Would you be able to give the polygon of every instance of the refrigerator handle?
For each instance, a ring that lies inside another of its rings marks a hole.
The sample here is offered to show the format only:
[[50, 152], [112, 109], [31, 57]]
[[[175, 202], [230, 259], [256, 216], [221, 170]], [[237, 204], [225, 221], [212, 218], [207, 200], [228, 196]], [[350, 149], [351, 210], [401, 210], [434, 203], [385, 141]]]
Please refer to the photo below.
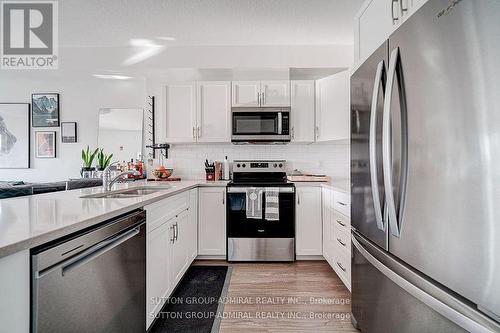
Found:
[[406, 278], [387, 266], [370, 253], [360, 242], [354, 234], [351, 237], [352, 244], [369, 263], [390, 280], [408, 293], [434, 310], [444, 317], [470, 332], [492, 333], [496, 331], [490, 325], [484, 322], [484, 318], [470, 318], [449, 305], [458, 303], [452, 295], [447, 295], [440, 299], [427, 292], [419, 286], [407, 280]]
[[376, 140], [377, 106], [379, 95], [380, 86], [383, 79], [384, 61], [381, 61], [377, 67], [372, 97], [370, 118], [369, 137], [369, 160], [370, 166], [371, 188], [373, 202], [377, 227], [380, 231], [385, 231], [385, 227], [382, 215], [382, 211], [379, 193], [379, 189], [376, 154]]
[[[385, 194], [388, 211], [388, 221], [391, 233], [394, 237], [400, 237], [401, 233], [401, 225], [398, 221], [393, 190], [392, 171], [391, 132], [391, 104], [393, 92], [393, 87], [396, 80], [400, 84], [396, 77], [397, 73], [397, 68], [399, 57], [399, 47], [393, 50], [390, 55], [385, 97], [384, 99], [382, 139], [382, 149], [383, 171]], [[406, 175], [406, 152], [402, 153], [401, 170]], [[406, 179], [405, 175], [402, 180], [398, 190], [402, 195], [404, 192]], [[402, 124], [402, 136], [407, 135], [404, 124]], [[405, 121], [402, 109], [402, 121]], [[402, 92], [402, 88], [400, 85], [400, 96]], [[403, 142], [402, 146], [405, 146]]]

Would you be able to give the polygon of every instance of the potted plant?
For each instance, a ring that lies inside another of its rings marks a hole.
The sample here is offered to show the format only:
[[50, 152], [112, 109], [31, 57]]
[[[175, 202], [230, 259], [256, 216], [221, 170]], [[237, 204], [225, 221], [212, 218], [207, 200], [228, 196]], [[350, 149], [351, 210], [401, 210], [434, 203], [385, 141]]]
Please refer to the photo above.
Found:
[[95, 169], [92, 165], [94, 159], [98, 151], [97, 147], [94, 151], [90, 151], [90, 149], [88, 145], [86, 149], [82, 149], [82, 154], [83, 166], [80, 173], [83, 178], [90, 178], [92, 174]]
[[98, 171], [102, 171], [107, 167], [108, 167], [111, 162], [111, 160], [113, 156], [113, 154], [107, 155], [103, 152], [103, 148], [100, 148], [97, 154], [97, 164], [96, 166]]

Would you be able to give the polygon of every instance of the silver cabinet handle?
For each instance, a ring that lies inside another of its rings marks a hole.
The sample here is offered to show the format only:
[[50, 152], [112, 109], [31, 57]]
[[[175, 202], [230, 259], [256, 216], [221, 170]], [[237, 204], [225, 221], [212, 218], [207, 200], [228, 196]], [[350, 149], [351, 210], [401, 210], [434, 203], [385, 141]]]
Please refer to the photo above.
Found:
[[346, 270], [347, 269], [343, 267], [341, 263], [337, 262], [336, 263], [341, 270], [345, 272]]
[[399, 19], [399, 17], [397, 15], [397, 7], [394, 6], [400, 1], [398, 0], [392, 0], [391, 11], [392, 11], [391, 15], [392, 15], [393, 24], [397, 24], [396, 23]]
[[265, 105], [265, 93], [263, 92], [261, 93], [262, 99], [262, 105]]
[[344, 243], [340, 238], [337, 238], [337, 240], [341, 245], [345, 247], [346, 245], [345, 241]]
[[404, 1], [408, 1], [409, 0], [399, 0], [400, 8], [401, 15], [403, 15], [408, 11], [408, 7], [405, 8], [403, 5], [403, 3]]
[[259, 91], [257, 95], [259, 96], [257, 96], [258, 98], [258, 104], [260, 107], [261, 103], [261, 94]]
[[197, 132], [198, 138], [201, 138], [201, 128], [199, 127], [197, 127]]
[[382, 215], [382, 211], [379, 194], [378, 174], [377, 170], [376, 147], [376, 141], [377, 135], [376, 131], [377, 117], [377, 108], [379, 95], [380, 85], [384, 75], [384, 62], [383, 60], [379, 62], [377, 67], [373, 91], [372, 94], [371, 108], [369, 132], [369, 161], [371, 185], [371, 189], [377, 228], [383, 232], [385, 229], [384, 223]]
[[194, 126], [192, 129], [192, 134], [193, 138], [196, 138], [196, 129]]
[[178, 231], [179, 233], [178, 228], [178, 223], [177, 221], [174, 225], [175, 229], [174, 227], [175, 233], [175, 241], [179, 240], [178, 239]]
[[292, 125], [291, 132], [291, 138], [294, 139], [295, 137], [295, 133], [294, 128]]
[[225, 194], [226, 193], [222, 192], [222, 204], [225, 205]]
[[300, 205], [300, 195], [298, 191], [297, 194], [297, 204]]
[[340, 225], [344, 227], [346, 226], [346, 224], [342, 222], [343, 221], [337, 219], [336, 222]]
[[316, 126], [316, 137], [318, 140], [319, 136], [319, 126]]
[[342, 202], [338, 201], [337, 202], [337, 203], [343, 206], [347, 206], [348, 205]]
[[172, 232], [172, 238], [170, 240], [172, 244], [175, 242], [175, 231], [174, 226], [173, 224], [170, 228]]

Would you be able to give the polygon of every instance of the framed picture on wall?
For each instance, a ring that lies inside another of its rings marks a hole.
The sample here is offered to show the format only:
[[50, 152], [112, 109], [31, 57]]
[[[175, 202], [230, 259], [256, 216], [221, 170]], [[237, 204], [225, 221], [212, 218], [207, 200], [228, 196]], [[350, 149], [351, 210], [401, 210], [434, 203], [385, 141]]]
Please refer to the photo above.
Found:
[[36, 93], [32, 95], [32, 127], [59, 127], [59, 93]]
[[77, 141], [77, 123], [75, 122], [61, 122], [61, 139], [63, 143], [76, 143]]
[[56, 158], [56, 131], [36, 131], [35, 134], [35, 158]]
[[0, 103], [0, 168], [30, 168], [30, 105], [27, 103]]

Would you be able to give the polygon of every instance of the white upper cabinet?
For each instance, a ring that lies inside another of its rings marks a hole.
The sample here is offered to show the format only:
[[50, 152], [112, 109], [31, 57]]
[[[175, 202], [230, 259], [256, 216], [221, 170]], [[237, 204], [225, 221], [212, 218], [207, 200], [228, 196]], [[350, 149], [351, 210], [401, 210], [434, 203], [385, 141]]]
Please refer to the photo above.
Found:
[[368, 57], [406, 20], [428, 0], [366, 0], [356, 15], [354, 21], [354, 57], [355, 65], [359, 65]]
[[261, 81], [261, 106], [290, 106], [290, 81], [286, 80], [282, 81]]
[[316, 141], [324, 141], [345, 140], [349, 138], [349, 118], [350, 113], [349, 96], [349, 71], [344, 71], [319, 80], [316, 83]]
[[198, 142], [230, 142], [231, 136], [231, 85], [229, 81], [203, 81], [197, 83], [197, 117], [196, 136]]
[[355, 18], [355, 30], [358, 30], [358, 34], [354, 34], [359, 37], [359, 47], [357, 57], [359, 59], [365, 59], [385, 41], [393, 29], [393, 15], [392, 8], [396, 6], [397, 4], [390, 0], [371, 0], [364, 3], [359, 14]]
[[195, 82], [174, 82], [165, 84], [163, 88], [165, 113], [165, 138], [167, 142], [196, 142], [196, 86]]
[[283, 107], [290, 106], [290, 81], [286, 80], [279, 81], [232, 81], [232, 106], [235, 107]]
[[321, 191], [321, 187], [305, 187], [296, 187], [296, 254], [299, 255], [323, 255], [322, 240], [322, 212]]
[[291, 142], [313, 142], [315, 138], [315, 80], [291, 80]]
[[232, 106], [237, 107], [260, 106], [260, 81], [232, 81]]

